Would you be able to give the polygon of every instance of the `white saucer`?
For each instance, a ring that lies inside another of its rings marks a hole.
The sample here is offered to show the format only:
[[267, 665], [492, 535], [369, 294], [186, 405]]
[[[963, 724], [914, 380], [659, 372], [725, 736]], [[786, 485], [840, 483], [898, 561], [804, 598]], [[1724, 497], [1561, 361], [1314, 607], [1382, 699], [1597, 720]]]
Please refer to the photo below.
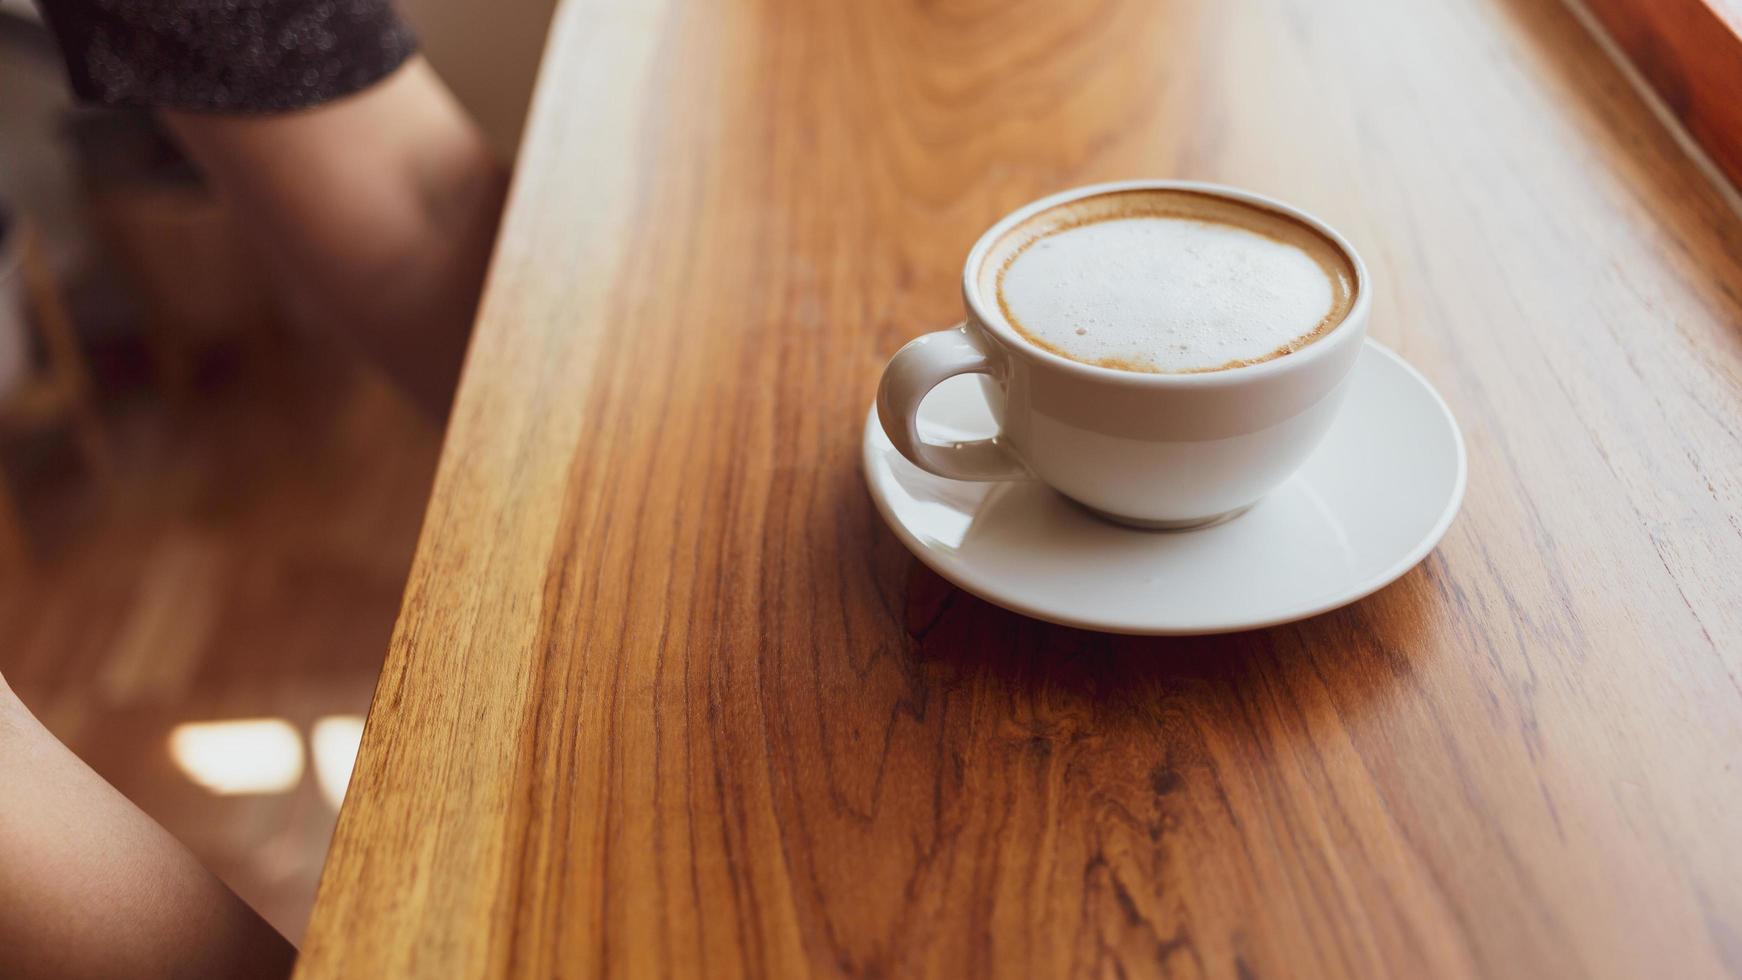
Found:
[[[1465, 451], [1459, 429], [1444, 403], [1424, 378], [1393, 352], [1370, 340], [1358, 360], [1345, 405], [1323, 443], [1293, 477], [1246, 513], [1217, 527], [1174, 533], [1135, 530], [1101, 520], [1039, 483], [963, 483], [935, 477], [916, 468], [894, 450], [872, 410], [864, 432], [863, 465], [870, 492], [886, 522], [920, 560], [963, 590], [1019, 613], [1064, 625], [1120, 633], [1163, 635], [1209, 634], [1265, 627], [1317, 615], [1363, 598], [1397, 579], [1424, 558], [1445, 534], [1461, 503], [1466, 483]], [[919, 411], [922, 431], [935, 442], [979, 438], [995, 428], [975, 377], [949, 379], [932, 392]]]

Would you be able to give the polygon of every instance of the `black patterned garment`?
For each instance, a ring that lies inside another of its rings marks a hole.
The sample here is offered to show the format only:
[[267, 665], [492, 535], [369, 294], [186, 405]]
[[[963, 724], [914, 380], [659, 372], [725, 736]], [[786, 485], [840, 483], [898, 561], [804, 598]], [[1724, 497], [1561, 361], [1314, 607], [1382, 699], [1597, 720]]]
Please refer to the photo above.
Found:
[[75, 93], [84, 101], [101, 104], [162, 107], [226, 113], [276, 112], [310, 107], [359, 91], [394, 71], [416, 50], [415, 38], [386, 0], [38, 0], [65, 58]]

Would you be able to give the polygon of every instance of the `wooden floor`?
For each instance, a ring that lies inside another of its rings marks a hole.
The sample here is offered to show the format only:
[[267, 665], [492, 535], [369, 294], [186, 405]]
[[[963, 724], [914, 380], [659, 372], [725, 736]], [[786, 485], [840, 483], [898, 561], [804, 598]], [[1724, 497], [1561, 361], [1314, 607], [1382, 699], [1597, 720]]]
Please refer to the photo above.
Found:
[[[222, 367], [175, 409], [148, 386], [107, 399], [118, 470], [107, 493], [98, 489], [54, 437], [0, 446], [0, 462], [20, 494], [37, 553], [32, 569], [10, 574], [0, 591], [0, 671], [51, 729], [117, 787], [161, 822], [294, 941], [305, 927], [336, 813], [336, 795], [354, 750], [355, 729], [374, 688], [426, 499], [440, 436], [378, 383], [355, 376], [334, 353], [282, 348]], [[283, 719], [278, 741], [260, 744], [230, 737], [228, 728], [193, 729], [193, 752], [172, 758], [169, 739], [179, 725], [252, 718]], [[223, 796], [193, 781], [234, 785], [252, 772], [288, 786]]]

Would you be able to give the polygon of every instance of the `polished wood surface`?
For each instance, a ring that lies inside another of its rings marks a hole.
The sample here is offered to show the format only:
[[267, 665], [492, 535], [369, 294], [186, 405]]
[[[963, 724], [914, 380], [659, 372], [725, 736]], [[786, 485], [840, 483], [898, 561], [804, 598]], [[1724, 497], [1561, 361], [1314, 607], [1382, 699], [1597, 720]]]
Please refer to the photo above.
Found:
[[[413, 568], [299, 966], [300, 977], [415, 976], [1715, 976], [1742, 971], [1742, 423], [1742, 225], [1566, 10], [1551, 0], [1002, 3], [570, 0], [558, 13], [512, 201]], [[882, 362], [907, 338], [957, 319], [959, 263], [979, 231], [1016, 204], [1077, 183], [1140, 175], [1208, 178], [1267, 191], [1326, 217], [1362, 249], [1379, 288], [1372, 329], [1437, 384], [1465, 428], [1470, 493], [1447, 539], [1421, 566], [1370, 599], [1304, 623], [1218, 639], [1148, 640], [1095, 635], [1029, 621], [956, 592], [918, 567], [879, 523], [857, 473], [860, 430]]]
[[1742, 183], [1742, 0], [1581, 0], [1615, 42], [1732, 182]]

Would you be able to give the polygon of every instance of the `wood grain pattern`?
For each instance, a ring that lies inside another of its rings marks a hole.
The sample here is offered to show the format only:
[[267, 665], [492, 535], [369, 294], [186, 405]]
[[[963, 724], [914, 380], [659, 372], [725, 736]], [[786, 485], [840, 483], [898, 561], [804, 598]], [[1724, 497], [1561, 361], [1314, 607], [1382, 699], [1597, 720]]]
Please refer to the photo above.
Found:
[[1734, 184], [1742, 187], [1742, 3], [1737, 0], [1579, 0], [1591, 11], [1614, 41]]
[[[299, 966], [299, 976], [1561, 976], [1714, 976], [1742, 972], [1742, 601], [1742, 226], [1565, 9], [1550, 0], [1398, 4], [1367, 0], [806, 3], [798, 0], [569, 0], [557, 16], [513, 198], [407, 591]], [[1047, 627], [958, 594], [922, 570], [878, 523], [857, 473], [858, 433], [882, 362], [903, 340], [956, 319], [958, 265], [977, 233], [1011, 207], [1071, 184], [1140, 175], [1213, 179], [1270, 192], [1326, 217], [1361, 248], [1379, 286], [1372, 331], [1434, 380], [1464, 425], [1472, 458], [1465, 512], [1425, 564], [1363, 603], [1304, 623], [1222, 639], [1138, 641]]]

